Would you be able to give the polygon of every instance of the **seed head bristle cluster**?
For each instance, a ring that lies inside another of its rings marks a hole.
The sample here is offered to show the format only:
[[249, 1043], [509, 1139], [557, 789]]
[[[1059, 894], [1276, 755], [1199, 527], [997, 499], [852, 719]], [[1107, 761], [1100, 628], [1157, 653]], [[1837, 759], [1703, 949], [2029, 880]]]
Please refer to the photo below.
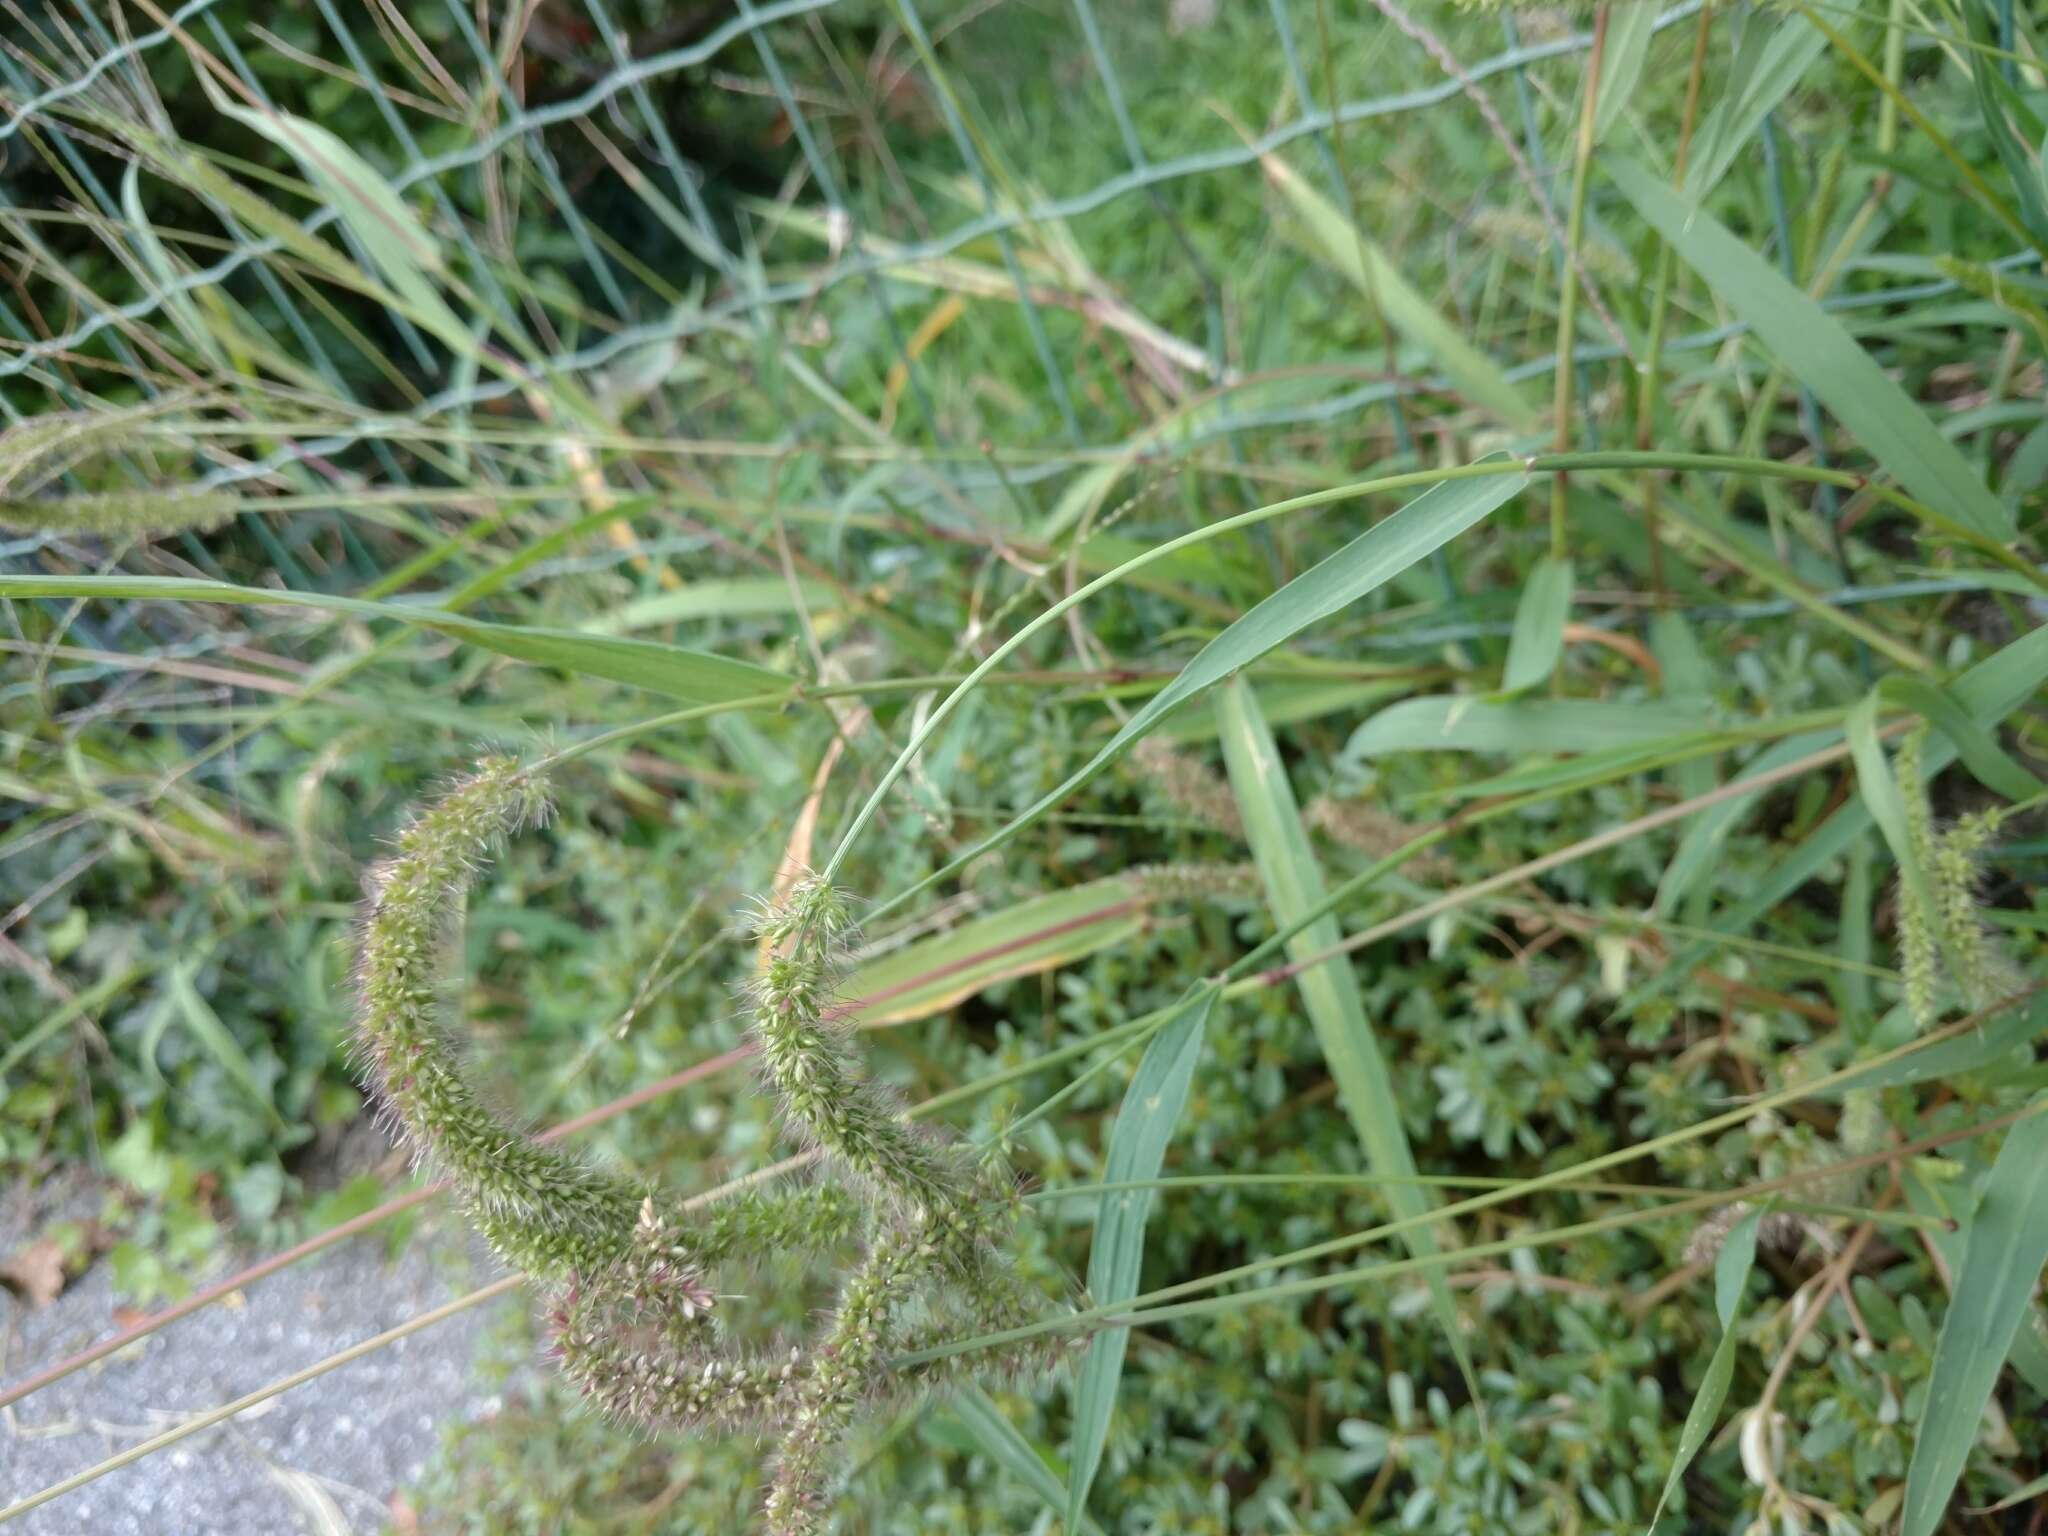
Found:
[[2019, 974], [1980, 915], [1979, 894], [1984, 859], [1995, 837], [2004, 813], [1996, 808], [1964, 816], [1938, 840], [1932, 873], [1935, 899], [1959, 986], [1970, 1005], [1981, 1008], [2012, 992], [2019, 985]]
[[544, 788], [509, 758], [487, 759], [400, 834], [396, 852], [372, 869], [359, 949], [359, 1040], [380, 1099], [420, 1159], [444, 1170], [488, 1241], [510, 1263], [541, 1274], [608, 1263], [621, 1256], [636, 1224], [645, 1193], [630, 1181], [593, 1168], [521, 1134], [486, 1107], [467, 1077], [441, 1019], [443, 954], [468, 886], [499, 841], [524, 826], [544, 821], [549, 810]]
[[0, 498], [0, 526], [103, 537], [160, 534], [188, 530], [204, 531], [223, 523], [243, 509], [242, 498], [232, 491], [150, 491], [123, 491], [52, 496]]
[[[1357, 801], [1322, 795], [1311, 801], [1304, 811], [1304, 820], [1335, 842], [1376, 859], [1390, 855], [1416, 838], [1417, 830], [1389, 812]], [[1449, 866], [1439, 857], [1425, 852], [1407, 859], [1407, 872], [1425, 879], [1447, 874]]]
[[1199, 901], [1246, 902], [1259, 900], [1263, 890], [1256, 866], [1248, 863], [1169, 862], [1132, 866], [1121, 876], [1151, 901]]
[[[1718, 1208], [1695, 1229], [1684, 1250], [1685, 1262], [1692, 1265], [1708, 1265], [1717, 1257], [1735, 1227], [1753, 1208], [1749, 1203], [1740, 1201]], [[1815, 1225], [1792, 1213], [1773, 1211], [1764, 1216], [1758, 1226], [1757, 1241], [1760, 1248], [1786, 1252], [1796, 1249], [1802, 1241], [1815, 1233]]]
[[[844, 1439], [862, 1413], [983, 1375], [1043, 1368], [1046, 1347], [954, 1356], [921, 1371], [893, 1372], [890, 1356], [964, 1332], [992, 1333], [1037, 1319], [1046, 1305], [1004, 1252], [1021, 1204], [1008, 1177], [955, 1141], [906, 1123], [890, 1093], [867, 1074], [835, 991], [853, 928], [845, 896], [815, 880], [754, 914], [764, 956], [751, 991], [753, 1029], [767, 1083], [790, 1130], [822, 1152], [823, 1177], [806, 1186], [742, 1193], [690, 1218], [634, 1182], [582, 1163], [507, 1126], [480, 1102], [440, 1021], [443, 963], [463, 897], [484, 862], [508, 834], [546, 818], [547, 798], [536, 776], [508, 759], [487, 759], [400, 834], [395, 854], [374, 868], [361, 933], [359, 1035], [374, 1090], [418, 1155], [445, 1170], [481, 1234], [541, 1287], [554, 1358], [601, 1412], [642, 1428], [701, 1428], [775, 1434], [781, 1442], [765, 1513], [770, 1530], [789, 1536], [818, 1531]], [[859, 1250], [815, 1341], [749, 1347], [734, 1340], [713, 1270], [798, 1255], [839, 1256]]]
[[844, 896], [821, 882], [806, 880], [798, 885], [787, 901], [756, 913], [755, 927], [769, 951], [752, 985], [754, 1031], [763, 1071], [793, 1133], [819, 1148], [847, 1176], [861, 1183], [880, 1199], [910, 1212], [947, 1203], [963, 1187], [968, 1172], [958, 1150], [903, 1121], [892, 1095], [864, 1073], [835, 989], [853, 927]]
[[1941, 1014], [1942, 957], [1946, 956], [1948, 979], [1967, 1004], [1983, 1007], [2012, 991], [2018, 974], [1981, 917], [1979, 890], [1984, 862], [2005, 814], [1998, 807], [1967, 815], [1945, 831], [1937, 831], [1920, 760], [1925, 729], [1910, 734], [1895, 754], [1895, 774], [1901, 791], [1910, 846], [1926, 877], [1924, 893], [1908, 880], [1900, 883], [1898, 904], [1903, 991], [1910, 1014], [1922, 1028], [1933, 1026]]
[[1197, 822], [1239, 842], [1245, 837], [1241, 812], [1229, 785], [1220, 775], [1161, 736], [1147, 736], [1133, 749], [1132, 758], [1139, 771], [1152, 781], [1160, 798], [1169, 806]]

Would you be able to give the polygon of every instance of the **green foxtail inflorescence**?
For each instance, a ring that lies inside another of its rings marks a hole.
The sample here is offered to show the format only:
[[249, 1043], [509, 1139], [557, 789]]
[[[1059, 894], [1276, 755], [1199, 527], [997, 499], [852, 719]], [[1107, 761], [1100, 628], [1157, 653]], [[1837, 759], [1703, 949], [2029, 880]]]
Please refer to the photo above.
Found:
[[1255, 865], [1247, 863], [1168, 862], [1131, 866], [1121, 877], [1149, 899], [1157, 901], [1208, 901], [1238, 903], [1256, 902], [1264, 891]]
[[[1418, 837], [1418, 830], [1386, 811], [1359, 801], [1323, 795], [1311, 801], [1303, 812], [1303, 821], [1338, 843], [1375, 859], [1387, 857]], [[1451, 873], [1449, 864], [1438, 856], [1425, 852], [1410, 856], [1404, 863], [1405, 872], [1420, 879], [1438, 878]]]
[[1959, 986], [1970, 1005], [1980, 1008], [2012, 992], [2018, 984], [2018, 972], [1999, 947], [1979, 913], [1979, 890], [1984, 856], [1996, 835], [2004, 813], [1996, 808], [1965, 816], [1938, 839], [1932, 871], [1935, 900]]
[[756, 913], [755, 928], [769, 950], [752, 987], [754, 1031], [764, 1071], [792, 1129], [886, 1201], [911, 1211], [954, 1203], [970, 1187], [970, 1172], [961, 1150], [904, 1123], [892, 1097], [864, 1073], [834, 989], [853, 926], [844, 896], [819, 881], [801, 881], [787, 901]]
[[[1939, 962], [1939, 935], [1936, 917], [1912, 881], [1902, 881], [1899, 890], [1899, 920], [1902, 974], [1908, 1010], [1917, 1023], [1926, 1028], [1938, 1016]], [[1905, 808], [1908, 841], [1915, 856], [1926, 869], [1933, 855], [1932, 819], [1921, 767], [1921, 751], [1925, 731], [1915, 731], [1902, 742], [1895, 756], [1895, 770]]]
[[1192, 755], [1181, 751], [1163, 736], [1147, 736], [1133, 749], [1132, 758], [1139, 771], [1152, 781], [1161, 800], [1191, 819], [1240, 842], [1245, 836], [1242, 816], [1235, 797], [1224, 778]]
[[1894, 758], [1910, 846], [1926, 877], [1925, 897], [1911, 882], [1901, 881], [1899, 896], [1901, 964], [1908, 1012], [1923, 1029], [1940, 1017], [1943, 957], [1954, 989], [1972, 1006], [1984, 1006], [2013, 990], [2018, 975], [1979, 915], [1979, 891], [1983, 862], [2003, 820], [2004, 811], [1994, 808], [1967, 815], [1945, 831], [1937, 831], [1921, 764], [1924, 727], [1904, 740]]
[[546, 790], [508, 758], [489, 758], [400, 834], [396, 852], [370, 872], [358, 959], [359, 1036], [379, 1097], [420, 1156], [445, 1170], [483, 1234], [509, 1263], [545, 1274], [615, 1262], [628, 1251], [646, 1193], [626, 1179], [605, 1173], [515, 1132], [484, 1105], [464, 1073], [440, 1017], [442, 956], [461, 902], [476, 872], [503, 837], [548, 815]]
[[[1046, 1302], [1017, 1272], [1005, 1246], [1022, 1204], [1004, 1171], [953, 1139], [908, 1125], [888, 1091], [867, 1074], [835, 990], [854, 925], [843, 894], [812, 879], [753, 918], [765, 949], [750, 995], [763, 1075], [790, 1129], [821, 1152], [822, 1178], [807, 1185], [743, 1192], [691, 1214], [631, 1180], [590, 1166], [517, 1132], [482, 1104], [440, 1022], [443, 966], [468, 886], [505, 836], [546, 819], [549, 804], [537, 774], [505, 758], [486, 759], [404, 830], [392, 855], [373, 869], [361, 929], [359, 1035], [373, 1089], [419, 1156], [444, 1170], [484, 1238], [540, 1287], [555, 1359], [592, 1404], [614, 1419], [649, 1428], [698, 1428], [774, 1435], [780, 1442], [765, 1517], [778, 1536], [817, 1532], [846, 1437], [862, 1414], [976, 1377], [1044, 1369], [1066, 1348], [1038, 1342], [897, 1372], [890, 1357], [965, 1333], [990, 1333], [1026, 1325], [1042, 1316]], [[816, 1339], [748, 1345], [735, 1338], [713, 1271], [793, 1256], [855, 1255]]]
[[181, 491], [121, 491], [45, 497], [0, 498], [0, 526], [6, 526], [103, 537], [125, 535], [140, 536], [190, 530], [205, 530], [221, 524], [243, 510], [243, 500], [233, 492], [185, 490]]

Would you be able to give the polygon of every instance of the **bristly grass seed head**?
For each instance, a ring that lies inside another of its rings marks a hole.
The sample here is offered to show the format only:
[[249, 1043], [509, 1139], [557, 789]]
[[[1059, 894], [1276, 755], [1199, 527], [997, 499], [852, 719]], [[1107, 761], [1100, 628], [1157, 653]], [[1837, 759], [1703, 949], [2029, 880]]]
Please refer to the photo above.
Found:
[[[826, 1177], [812, 1186], [740, 1195], [687, 1224], [633, 1182], [587, 1166], [506, 1126], [478, 1100], [439, 1021], [442, 961], [468, 885], [506, 835], [547, 818], [548, 802], [536, 775], [506, 758], [484, 760], [401, 833], [395, 854], [374, 867], [361, 930], [359, 1035], [378, 1094], [419, 1154], [447, 1170], [475, 1224], [501, 1255], [543, 1281], [555, 1359], [603, 1413], [631, 1424], [776, 1431], [782, 1443], [765, 1517], [780, 1536], [807, 1536], [821, 1528], [826, 1486], [845, 1436], [863, 1408], [1019, 1362], [1006, 1356], [898, 1378], [888, 1368], [912, 1311], [993, 1332], [1032, 1316], [1032, 1300], [1007, 1269], [999, 1247], [1020, 1209], [1013, 1183], [958, 1142], [907, 1124], [890, 1094], [867, 1076], [835, 993], [854, 927], [845, 895], [813, 878], [752, 917], [765, 951], [752, 987], [754, 1030], [766, 1077], [791, 1128], [825, 1152]], [[864, 1237], [866, 1256], [842, 1283], [834, 1314], [818, 1345], [751, 1354], [728, 1343], [710, 1267], [794, 1253], [829, 1253]]]
[[420, 1157], [445, 1170], [485, 1237], [509, 1263], [544, 1274], [608, 1264], [626, 1252], [645, 1193], [626, 1179], [595, 1170], [510, 1128], [484, 1105], [459, 1065], [455, 1047], [440, 1020], [442, 957], [459, 905], [476, 873], [506, 835], [547, 818], [545, 788], [509, 758], [486, 759], [400, 834], [396, 853], [371, 870], [358, 959], [358, 1036], [377, 1095]]

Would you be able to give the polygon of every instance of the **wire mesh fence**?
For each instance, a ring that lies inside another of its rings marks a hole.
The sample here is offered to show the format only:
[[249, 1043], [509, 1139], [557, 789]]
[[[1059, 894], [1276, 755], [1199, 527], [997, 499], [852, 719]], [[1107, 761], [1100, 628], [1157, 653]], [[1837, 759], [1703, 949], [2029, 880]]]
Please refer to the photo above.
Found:
[[[0, 220], [14, 283], [0, 304], [0, 405], [10, 421], [205, 390], [209, 412], [237, 391], [291, 428], [266, 448], [254, 432], [196, 443], [195, 488], [447, 484], [409, 441], [471, 437], [496, 413], [528, 418], [534, 389], [567, 385], [591, 395], [609, 426], [655, 408], [668, 432], [796, 447], [849, 441], [847, 389], [884, 379], [878, 436], [921, 462], [901, 493], [919, 504], [1001, 491], [979, 444], [1041, 455], [1006, 472], [1022, 484], [1067, 473], [1061, 451], [1119, 446], [1149, 417], [1180, 409], [1176, 440], [1190, 447], [1256, 430], [1374, 420], [1400, 437], [1402, 392], [1445, 386], [1411, 357], [1360, 383], [1358, 333], [1335, 314], [1320, 357], [1290, 341], [1286, 365], [1326, 376], [1280, 389], [1246, 387], [1260, 341], [1244, 327], [1284, 268], [1250, 273], [1225, 241], [1191, 239], [1180, 210], [1226, 202], [1260, 218], [1260, 167], [1300, 152], [1324, 195], [1357, 208], [1340, 136], [1370, 121], [1448, 109], [1498, 85], [1520, 93], [1539, 200], [1550, 176], [1529, 90], [1532, 70], [1586, 49], [1591, 37], [1560, 20], [1536, 41], [1504, 22], [1500, 50], [1446, 74], [1440, 60], [1383, 24], [1341, 39], [1352, 75], [1430, 83], [1335, 100], [1328, 17], [1315, 7], [1182, 8], [1165, 29], [1153, 15], [1099, 15], [1087, 0], [1036, 25], [1043, 53], [996, 82], [975, 35], [996, 7], [971, 7], [930, 27], [916, 9], [804, 0], [687, 15], [685, 27], [629, 24], [602, 5], [537, 7], [523, 23], [448, 5], [347, 17], [328, 0], [292, 14], [293, 39], [225, 0], [192, 0], [139, 32], [92, 9], [47, 8], [0, 57]], [[459, 283], [479, 346], [466, 352], [426, 334], [410, 306], [379, 309], [381, 260], [324, 182], [273, 149], [263, 177], [295, 211], [286, 234], [274, 203], [239, 212], [178, 169], [188, 155], [233, 167], [263, 141], [223, 114], [236, 110], [342, 127], [404, 155], [366, 166], [422, 220], [431, 266]], [[1554, 368], [1548, 349], [1490, 332], [1477, 301], [1515, 223], [1517, 188], [1488, 181], [1461, 207], [1410, 183], [1404, 242], [1440, 244], [1455, 318], [1520, 381]], [[1241, 44], [1260, 93], [1289, 107], [1258, 131], [1175, 93], [1171, 48]], [[1030, 365], [998, 412], [960, 398], [976, 366], [936, 345], [958, 304], [1001, 307], [977, 338], [996, 352], [1019, 330]], [[691, 348], [758, 348], [760, 398], [671, 413]], [[266, 335], [274, 353], [222, 375], [206, 335], [223, 313]], [[1956, 285], [1938, 281], [1832, 298], [1838, 308], [1942, 299]], [[308, 274], [306, 240], [336, 241], [350, 271]], [[1740, 332], [1724, 325], [1677, 336], [1670, 351], [1708, 350]], [[264, 531], [283, 576], [312, 575], [281, 534]], [[847, 67], [846, 36], [879, 40], [862, 80]], [[1152, 393], [1134, 401], [1102, 376], [1128, 364]], [[1615, 361], [1623, 346], [1589, 339], [1575, 353], [1583, 367]], [[212, 227], [155, 229], [151, 201]], [[130, 484], [161, 483], [163, 467], [127, 463]], [[913, 179], [892, 146], [907, 139], [920, 153]], [[1320, 28], [1321, 62], [1306, 60], [1298, 38]], [[1660, 14], [1659, 31], [1696, 13], [1691, 3]], [[1214, 408], [1179, 409], [1215, 390]]]
[[[369, 113], [407, 160], [375, 169], [412, 202], [475, 288], [481, 320], [529, 343], [536, 376], [591, 381], [607, 369], [738, 327], [777, 350], [817, 341], [820, 309], [905, 376], [909, 409], [898, 440], [943, 449], [952, 435], [934, 396], [907, 292], [965, 282], [1013, 306], [1040, 373], [1024, 419], [1009, 418], [1005, 446], [1107, 444], [1124, 436], [1096, 418], [1085, 430], [1069, 384], [1089, 326], [1109, 323], [1180, 393], [1237, 378], [1221, 306], [1243, 295], [1228, 252], [1199, 252], [1175, 216], [1172, 199], [1228, 198], [1256, 208], [1260, 159], [1308, 143], [1341, 195], [1343, 173], [1329, 143], [1345, 126], [1454, 103], [1467, 88], [1585, 48], [1578, 31], [1512, 47], [1425, 87], [1319, 106], [1284, 4], [1262, 17], [1258, 40], [1277, 42], [1297, 108], [1277, 125], [1179, 154], [1147, 152], [1117, 60], [1118, 38], [1083, 0], [1064, 32], [1093, 78], [1073, 81], [1050, 153], [998, 143], [984, 112], [971, 120], [942, 51], [972, 29], [971, 14], [933, 32], [906, 6], [886, 99], [937, 118], [931, 138], [952, 146], [958, 175], [920, 186], [889, 170], [886, 142], [869, 157], [813, 127], [820, 110], [791, 74], [827, 75], [821, 13], [854, 10], [803, 0], [741, 11], [688, 44], [643, 55], [601, 4], [576, 14], [536, 11], [554, 38], [576, 38], [586, 60], [550, 100], [523, 103], [505, 77], [504, 54], [540, 46], [534, 37], [488, 40], [459, 5], [438, 13], [450, 63], [488, 83], [467, 93], [438, 70], [465, 105], [457, 123], [408, 82], [423, 71], [415, 27], [373, 16], [381, 65], [334, 6], [321, 4], [314, 33], [296, 46], [218, 3], [185, 4], [152, 30], [121, 38], [91, 12], [33, 27], [4, 62], [15, 299], [0, 317], [11, 341], [0, 361], [11, 416], [78, 407], [105, 394], [64, 362], [81, 354], [117, 363], [125, 383], [153, 387], [138, 348], [203, 294], [256, 305], [342, 406], [366, 413], [344, 431], [207, 467], [204, 484], [258, 483], [380, 437], [401, 422], [459, 421], [521, 391], [520, 377], [478, 379], [401, 312], [389, 318], [390, 337], [336, 339], [320, 298], [291, 283], [285, 237], [258, 234], [217, 205], [218, 229], [173, 251], [136, 234], [142, 199], [115, 192], [122, 162], [148, 152], [120, 135], [167, 113], [154, 72], [176, 74], [185, 117], [211, 69], [243, 100], [316, 121], [336, 103]], [[705, 169], [679, 146], [652, 94], [707, 73], [728, 90], [765, 96], [797, 151], [772, 205], [713, 214]], [[1075, 222], [1097, 214], [1157, 221], [1170, 278], [1149, 272], [1142, 297], [1111, 290]], [[537, 219], [563, 249], [557, 270], [579, 288], [574, 334], [501, 278]], [[1060, 142], [1088, 115], [1106, 119], [1127, 164], [1077, 186]], [[1257, 413], [1260, 425], [1326, 420], [1395, 398], [1399, 383], [1381, 382]], [[361, 352], [386, 342], [417, 387], [405, 411], [382, 413]], [[103, 240], [100, 270], [65, 275], [39, 195], [58, 182], [68, 245]], [[830, 257], [783, 278], [762, 252], [763, 237], [792, 230], [830, 247]], [[377, 266], [331, 200], [298, 219], [304, 236], [338, 232], [362, 268]], [[587, 213], [595, 180], [617, 210], [631, 193], [636, 253]], [[571, 188], [560, 166], [572, 140], [596, 141], [605, 164]], [[493, 227], [492, 197], [520, 198], [520, 230]], [[656, 273], [689, 274], [689, 297], [663, 304]], [[968, 275], [946, 269], [960, 253], [993, 247]], [[1226, 411], [1198, 429], [1213, 438], [1233, 429]], [[386, 452], [376, 467], [395, 479], [408, 473]]]

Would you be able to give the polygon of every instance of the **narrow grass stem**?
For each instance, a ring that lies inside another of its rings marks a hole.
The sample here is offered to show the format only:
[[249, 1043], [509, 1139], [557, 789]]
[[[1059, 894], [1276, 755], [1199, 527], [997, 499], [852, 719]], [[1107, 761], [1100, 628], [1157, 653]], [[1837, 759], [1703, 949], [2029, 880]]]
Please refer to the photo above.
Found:
[[[1677, 256], [1670, 243], [1659, 238], [1657, 271], [1654, 279], [1648, 345], [1639, 380], [1635, 442], [1637, 450], [1648, 452], [1654, 439], [1656, 406], [1661, 388], [1662, 356]], [[1673, 175], [1674, 185], [1682, 188], [1688, 169], [1714, 12], [1712, 3], [1704, 5], [1697, 20]], [[1644, 480], [1644, 515], [1652, 595], [1659, 607], [1668, 602], [1659, 516], [1659, 472], [1651, 472]]]
[[[1226, 1189], [1353, 1187], [1362, 1188], [1404, 1184], [1432, 1188], [1474, 1190], [1510, 1189], [1521, 1181], [1512, 1178], [1446, 1175], [1330, 1174], [1277, 1173], [1273, 1174], [1197, 1174], [1063, 1186], [1031, 1192], [1022, 1197], [1026, 1204], [1053, 1204], [1065, 1199], [1098, 1198], [1104, 1195], [1142, 1190], [1183, 1191]], [[1955, 1221], [1911, 1212], [1879, 1211], [1857, 1206], [1823, 1202], [1779, 1201], [1776, 1208], [1807, 1214], [1873, 1222], [1880, 1225], [1947, 1233], [1955, 1230]], [[1717, 1200], [1732, 1202], [1741, 1198], [1739, 1194], [1706, 1192], [1677, 1186], [1588, 1181], [1563, 1185], [1565, 1192], [1689, 1202], [1709, 1193]]]
[[[1806, 1083], [1785, 1087], [1695, 1125], [1427, 1212], [1147, 1293], [1121, 1306], [1083, 1309], [1044, 1323], [950, 1343], [896, 1358], [898, 1368], [949, 1355], [1004, 1345], [1049, 1332], [1106, 1323], [1135, 1326], [1356, 1284], [1524, 1247], [1557, 1242], [1641, 1221], [1645, 1213], [1631, 1211], [1590, 1223], [1336, 1273], [1205, 1301], [1178, 1303], [1176, 1298], [1228, 1285], [1276, 1269], [1294, 1267], [1395, 1236], [1415, 1226], [1455, 1220], [1542, 1191], [1563, 1187], [1583, 1178], [1740, 1125], [1757, 1114], [1837, 1087], [1852, 1086], [1856, 1077], [1912, 1055], [1979, 1025], [1981, 1014], [1938, 1030], [1891, 1051]], [[2000, 1130], [2048, 1107], [2038, 1103], [1976, 1124], [1935, 1134], [1907, 1144], [1754, 1183], [1743, 1188], [1672, 1202], [1650, 1215], [1668, 1217], [1745, 1200], [1914, 1155], [1931, 1147]]]
[[[1566, 260], [1560, 269], [1560, 296], [1557, 326], [1557, 363], [1554, 379], [1554, 448], [1560, 455], [1571, 450], [1573, 439], [1572, 418], [1576, 372], [1573, 362], [1579, 282], [1578, 275], [1591, 163], [1594, 148], [1596, 116], [1610, 10], [1604, 2], [1596, 13], [1591, 47], [1586, 68], [1575, 150], [1573, 178], [1567, 224]], [[1551, 484], [1550, 552], [1553, 559], [1564, 560], [1568, 553], [1567, 532], [1568, 476], [1559, 473]]]

